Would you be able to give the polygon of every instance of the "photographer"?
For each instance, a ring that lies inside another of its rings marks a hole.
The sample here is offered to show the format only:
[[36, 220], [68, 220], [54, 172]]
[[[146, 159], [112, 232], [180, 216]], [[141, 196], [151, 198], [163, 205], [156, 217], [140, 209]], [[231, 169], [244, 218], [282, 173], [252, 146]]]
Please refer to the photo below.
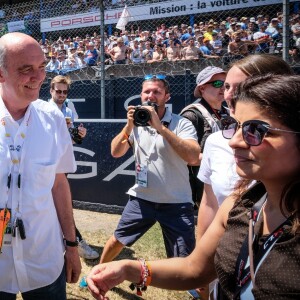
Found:
[[[158, 221], [163, 232], [166, 251], [168, 257], [181, 256], [187, 256], [195, 247], [194, 214], [187, 164], [194, 164], [199, 160], [200, 148], [197, 142], [197, 136], [195, 128], [189, 120], [171, 113], [166, 107], [166, 103], [170, 98], [169, 84], [163, 75], [146, 75], [142, 85], [141, 100], [144, 105], [139, 107], [129, 106], [127, 114], [127, 123], [121, 132], [113, 140], [111, 144], [111, 152], [113, 157], [117, 158], [122, 156], [132, 147], [135, 156], [136, 174], [136, 184], [128, 190], [129, 200], [122, 214], [119, 224], [114, 234], [105, 245], [100, 261], [102, 263], [113, 260], [125, 246], [131, 246]], [[146, 118], [147, 122], [143, 122]]]
[[[74, 127], [74, 118], [77, 113], [67, 106], [67, 97], [70, 87], [71, 83], [71, 79], [66, 76], [59, 75], [54, 77], [51, 82], [50, 93], [52, 97], [49, 102], [57, 106], [61, 111], [65, 117], [67, 126], [69, 130], [72, 140], [73, 144], [81, 144], [86, 135], [87, 130], [82, 123], [77, 127]], [[82, 258], [89, 259], [95, 259], [99, 257], [99, 254], [95, 251], [85, 242], [85, 241], [76, 227], [76, 235], [78, 242], [78, 250], [79, 254]]]

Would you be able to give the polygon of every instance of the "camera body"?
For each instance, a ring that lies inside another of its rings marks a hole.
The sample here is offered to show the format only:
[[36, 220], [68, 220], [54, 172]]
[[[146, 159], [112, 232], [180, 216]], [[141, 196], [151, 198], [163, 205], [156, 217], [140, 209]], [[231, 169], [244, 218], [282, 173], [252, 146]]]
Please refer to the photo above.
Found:
[[135, 107], [135, 110], [133, 114], [134, 124], [136, 126], [149, 126], [148, 122], [149, 122], [151, 118], [151, 114], [149, 110], [143, 107], [147, 106], [151, 106], [154, 107], [156, 112], [158, 111], [158, 106], [157, 104], [150, 101], [145, 101], [147, 102], [143, 102], [142, 104]]
[[72, 127], [74, 128], [70, 128], [68, 129], [71, 137], [73, 141], [77, 144], [81, 144], [83, 140], [82, 138], [79, 134], [78, 127]]

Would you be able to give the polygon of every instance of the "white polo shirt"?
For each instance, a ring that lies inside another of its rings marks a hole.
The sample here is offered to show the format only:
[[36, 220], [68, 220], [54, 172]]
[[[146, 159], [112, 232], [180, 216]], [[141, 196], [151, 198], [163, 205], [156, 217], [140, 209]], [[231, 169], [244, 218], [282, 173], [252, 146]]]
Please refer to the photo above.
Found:
[[[62, 270], [64, 262], [64, 251], [63, 238], [54, 203], [51, 190], [57, 173], [75, 173], [76, 167], [71, 140], [65, 124], [65, 120], [61, 112], [46, 101], [36, 100], [30, 104], [20, 125], [13, 120], [0, 97], [0, 163], [1, 167], [0, 178], [0, 208], [7, 207], [11, 209], [11, 218], [13, 223], [19, 207], [19, 215], [23, 221], [27, 238], [22, 240], [18, 232], [14, 238], [9, 234], [5, 234], [5, 238], [0, 256], [0, 268], [2, 275], [0, 281], [0, 290], [5, 292], [12, 293], [24, 292], [51, 284], [57, 279]], [[10, 189], [7, 184], [9, 174], [11, 175]], [[20, 182], [18, 188], [18, 177]]]

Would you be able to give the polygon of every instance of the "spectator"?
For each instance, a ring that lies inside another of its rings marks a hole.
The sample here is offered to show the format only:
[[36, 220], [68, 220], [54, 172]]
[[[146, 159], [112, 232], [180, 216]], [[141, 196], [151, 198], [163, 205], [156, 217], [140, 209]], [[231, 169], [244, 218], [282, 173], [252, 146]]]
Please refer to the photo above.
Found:
[[194, 39], [190, 39], [187, 46], [182, 49], [182, 60], [198, 60], [203, 57], [203, 55], [199, 48], [196, 47]]
[[85, 53], [84, 52], [85, 60], [86, 64], [90, 66], [92, 66], [96, 65], [96, 63], [98, 55], [97, 51], [94, 47], [94, 46], [93, 42], [89, 42], [87, 46], [87, 49]]
[[255, 51], [257, 53], [268, 53], [269, 51], [269, 42], [272, 40], [269, 35], [265, 32], [267, 27], [268, 26], [264, 23], [263, 22], [260, 26], [260, 31], [254, 33], [253, 36], [254, 41], [256, 42], [258, 46], [257, 47]]
[[145, 50], [142, 51], [142, 55], [143, 59], [144, 62], [148, 62], [148, 61], [153, 59], [153, 48], [152, 50], [151, 45], [149, 41], [146, 41], [145, 46], [146, 46]]
[[170, 41], [170, 45], [166, 50], [166, 56], [168, 61], [176, 61], [181, 59], [181, 56], [180, 45], [175, 45], [176, 39], [171, 39]]
[[212, 35], [212, 41], [211, 39], [210, 43], [213, 48], [214, 53], [219, 56], [223, 55], [222, 54], [222, 42], [220, 38], [219, 37], [217, 32], [213, 32]]
[[200, 50], [203, 54], [204, 57], [210, 57], [219, 58], [219, 56], [215, 55], [214, 50], [211, 44], [210, 45], [210, 40], [208, 38], [204, 38], [203, 41], [203, 45], [200, 46]]
[[[1, 164], [2, 216], [9, 224], [8, 233], [4, 234], [3, 227], [1, 234], [5, 239], [5, 244], [1, 244], [0, 267], [2, 274], [0, 282], [0, 299], [16, 299], [16, 294], [21, 292], [23, 299], [66, 299], [66, 282], [73, 283], [77, 282], [81, 269], [80, 260], [78, 255], [70, 189], [64, 173], [75, 172], [76, 166], [70, 137], [63, 116], [47, 102], [38, 99], [40, 88], [45, 78], [45, 60], [44, 55], [37, 41], [27, 35], [20, 33], [10, 33], [0, 37], [0, 59], [1, 82], [0, 96], [2, 125], [1, 144], [6, 146], [1, 148]], [[12, 143], [12, 147], [7, 146]]]
[[159, 62], [163, 60], [164, 58], [164, 54], [161, 47], [159, 45], [155, 45], [154, 48], [153, 56], [152, 60], [149, 60], [148, 63]]
[[56, 72], [58, 70], [59, 66], [59, 62], [55, 56], [52, 56], [50, 60], [46, 66], [46, 71], [52, 72]]
[[130, 49], [126, 46], [124, 45], [124, 41], [122, 37], [121, 37], [117, 39], [117, 45], [110, 50], [109, 53], [111, 57], [114, 64], [124, 64], [126, 63], [127, 55]]
[[271, 36], [272, 39], [275, 40], [278, 38], [278, 20], [277, 18], [273, 18], [270, 23], [265, 32], [270, 36]]
[[204, 39], [206, 39], [210, 41], [213, 39], [212, 35], [214, 27], [213, 24], [209, 24], [207, 27], [206, 32], [204, 34]]
[[142, 103], [148, 101], [159, 106], [155, 110], [154, 106], [143, 106], [151, 115], [150, 127], [139, 126], [133, 114], [137, 111], [134, 106], [128, 106], [127, 123], [120, 133], [113, 140], [111, 146], [111, 152], [114, 157], [122, 157], [132, 146], [136, 159], [136, 172], [137, 178], [136, 183], [128, 192], [130, 198], [123, 212], [117, 228], [114, 234], [107, 242], [101, 255], [100, 264], [114, 259], [126, 245], [130, 246], [152, 227], [158, 221], [163, 231], [166, 250], [168, 257], [188, 255], [195, 246], [194, 233], [194, 223], [193, 208], [186, 164], [193, 164], [198, 161], [199, 153], [199, 146], [196, 140], [196, 132], [191, 122], [170, 112], [164, 104], [170, 99], [169, 85], [162, 75], [147, 75], [142, 85], [141, 99]]
[[295, 23], [292, 25], [291, 30], [293, 34], [293, 40], [294, 40], [297, 47], [300, 47], [300, 24], [299, 19], [300, 21], [300, 16], [297, 15], [293, 20]]
[[230, 25], [229, 29], [226, 31], [226, 34], [231, 37], [232, 34], [234, 34], [232, 33], [236, 31], [236, 22], [232, 22]]
[[263, 15], [258, 15], [256, 19], [256, 23], [258, 26], [259, 29], [260, 27], [260, 25], [264, 23], [264, 20]]
[[133, 63], [139, 63], [143, 62], [143, 57], [142, 53], [143, 51], [140, 46], [140, 42], [137, 40], [135, 40], [133, 46], [130, 50], [130, 61]]
[[232, 36], [233, 40], [233, 41], [229, 43], [228, 49], [228, 53], [234, 56], [236, 56], [237, 59], [241, 59], [243, 57], [248, 55], [249, 53], [248, 45], [256, 45], [256, 43], [255, 42], [246, 40], [246, 41], [241, 40], [243, 31], [241, 30], [238, 31], [234, 32]]
[[59, 65], [58, 70], [61, 75], [62, 75], [70, 71], [71, 71], [74, 66], [74, 64], [68, 59], [66, 59], [66, 55], [65, 50], [60, 52], [58, 57], [59, 61]]

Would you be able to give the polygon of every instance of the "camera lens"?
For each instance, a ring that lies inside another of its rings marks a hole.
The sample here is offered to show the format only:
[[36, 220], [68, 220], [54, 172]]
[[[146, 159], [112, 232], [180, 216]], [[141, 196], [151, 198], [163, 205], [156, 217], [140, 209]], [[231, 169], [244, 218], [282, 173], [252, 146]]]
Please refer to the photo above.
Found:
[[147, 122], [151, 119], [151, 115], [149, 111], [146, 109], [139, 107], [137, 107], [133, 115], [134, 123], [137, 126], [148, 126]]

